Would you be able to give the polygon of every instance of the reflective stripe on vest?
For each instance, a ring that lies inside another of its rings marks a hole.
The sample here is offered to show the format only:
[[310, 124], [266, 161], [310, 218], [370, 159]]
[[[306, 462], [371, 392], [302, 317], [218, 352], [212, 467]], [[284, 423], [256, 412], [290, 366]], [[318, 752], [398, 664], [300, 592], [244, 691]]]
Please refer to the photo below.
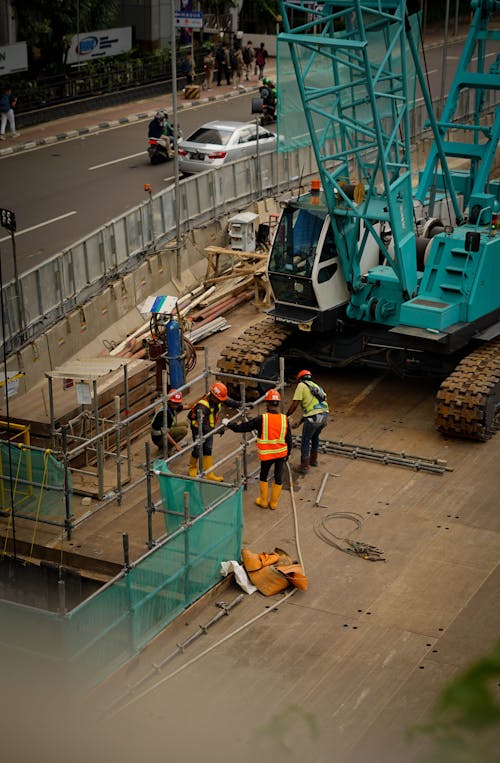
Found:
[[287, 419], [284, 414], [264, 413], [262, 416], [262, 437], [257, 439], [257, 449], [260, 460], [267, 460], [285, 457], [288, 451], [286, 443], [287, 423]]
[[196, 414], [195, 410], [198, 405], [203, 405], [208, 409], [209, 413], [209, 425], [211, 429], [215, 428], [220, 407], [221, 406], [217, 406], [217, 409], [211, 408], [209, 402], [204, 397], [194, 404], [189, 414], [189, 418], [191, 422], [192, 426], [197, 427], [198, 423]]

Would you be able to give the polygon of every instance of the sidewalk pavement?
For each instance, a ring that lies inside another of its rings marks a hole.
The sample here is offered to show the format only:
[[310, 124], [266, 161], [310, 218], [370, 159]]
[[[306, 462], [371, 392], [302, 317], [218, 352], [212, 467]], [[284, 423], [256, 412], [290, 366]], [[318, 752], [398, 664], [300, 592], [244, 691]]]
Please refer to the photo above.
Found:
[[[11, 137], [10, 133], [6, 133], [6, 138], [0, 145], [0, 158], [5, 156], [70, 139], [131, 123], [151, 119], [159, 108], [167, 109], [171, 120], [172, 112], [172, 93], [164, 96], [158, 95], [150, 98], [137, 100], [62, 118], [32, 126], [22, 129], [22, 114], [18, 117], [16, 126], [19, 131], [19, 137]], [[248, 81], [243, 81], [240, 85], [214, 84], [210, 91], [200, 90], [200, 100], [186, 101], [182, 90], [177, 93], [177, 106], [178, 112], [205, 104], [218, 102], [257, 90], [260, 83], [255, 75]], [[266, 67], [265, 76], [275, 80], [276, 73], [274, 60]]]

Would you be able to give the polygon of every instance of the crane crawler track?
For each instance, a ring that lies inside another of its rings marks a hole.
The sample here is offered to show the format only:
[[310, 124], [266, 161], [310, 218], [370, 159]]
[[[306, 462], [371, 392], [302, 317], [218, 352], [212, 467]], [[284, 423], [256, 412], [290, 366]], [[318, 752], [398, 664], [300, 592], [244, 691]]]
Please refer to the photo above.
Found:
[[436, 427], [442, 434], [482, 441], [489, 439], [498, 428], [498, 418], [500, 411], [500, 338], [477, 350], [464, 358], [455, 369], [442, 383], [436, 398]]
[[[261, 375], [261, 370], [266, 362], [274, 357], [277, 357], [279, 348], [285, 343], [292, 331], [291, 327], [276, 324], [272, 319], [265, 319], [247, 329], [237, 338], [223, 350], [217, 364], [221, 372], [254, 378], [249, 380], [246, 386], [246, 393], [247, 399], [257, 399], [260, 395], [257, 378]], [[238, 397], [239, 391], [238, 382], [235, 380], [225, 379], [230, 394]]]

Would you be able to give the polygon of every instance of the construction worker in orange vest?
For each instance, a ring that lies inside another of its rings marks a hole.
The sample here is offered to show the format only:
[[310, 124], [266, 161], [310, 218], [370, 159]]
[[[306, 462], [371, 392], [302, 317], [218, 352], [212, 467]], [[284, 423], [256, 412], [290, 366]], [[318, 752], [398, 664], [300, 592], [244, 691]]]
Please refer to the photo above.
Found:
[[[226, 385], [221, 382], [216, 382], [210, 386], [208, 394], [199, 399], [192, 407], [188, 415], [194, 442], [196, 442], [199, 430], [198, 415], [201, 414], [201, 424], [203, 436], [215, 428], [222, 404], [232, 408], [237, 408], [241, 403], [229, 397]], [[219, 482], [225, 478], [212, 472], [213, 460], [212, 452], [213, 448], [213, 435], [204, 440], [202, 444], [203, 468], [206, 479]], [[190, 455], [189, 476], [194, 477], [198, 476], [198, 465], [199, 449], [197, 443]]]
[[[260, 507], [275, 510], [278, 505], [278, 500], [282, 490], [284, 464], [292, 448], [292, 435], [287, 416], [279, 412], [279, 408], [281, 397], [278, 389], [271, 389], [265, 394], [266, 412], [241, 424], [228, 423], [226, 427], [236, 432], [247, 432], [255, 430], [258, 434], [257, 447], [260, 462], [260, 494], [255, 502]], [[271, 495], [269, 500], [268, 487], [268, 476], [274, 464], [274, 481], [271, 488]]]

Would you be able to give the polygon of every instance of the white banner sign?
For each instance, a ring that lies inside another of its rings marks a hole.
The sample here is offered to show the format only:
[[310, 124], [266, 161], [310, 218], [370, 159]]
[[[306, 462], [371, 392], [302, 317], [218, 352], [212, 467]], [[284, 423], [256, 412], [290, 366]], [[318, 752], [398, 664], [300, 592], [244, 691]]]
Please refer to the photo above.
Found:
[[74, 35], [69, 48], [66, 60], [67, 64], [85, 63], [92, 59], [108, 56], [114, 56], [131, 50], [132, 46], [132, 27], [126, 27], [124, 28], [110, 29]]
[[176, 28], [180, 28], [203, 29], [203, 13], [196, 11], [181, 11], [179, 12], [175, 11], [175, 24]]
[[0, 46], [0, 76], [10, 73], [22, 71], [26, 71], [28, 69], [27, 46], [25, 42], [21, 42], [5, 46]]

